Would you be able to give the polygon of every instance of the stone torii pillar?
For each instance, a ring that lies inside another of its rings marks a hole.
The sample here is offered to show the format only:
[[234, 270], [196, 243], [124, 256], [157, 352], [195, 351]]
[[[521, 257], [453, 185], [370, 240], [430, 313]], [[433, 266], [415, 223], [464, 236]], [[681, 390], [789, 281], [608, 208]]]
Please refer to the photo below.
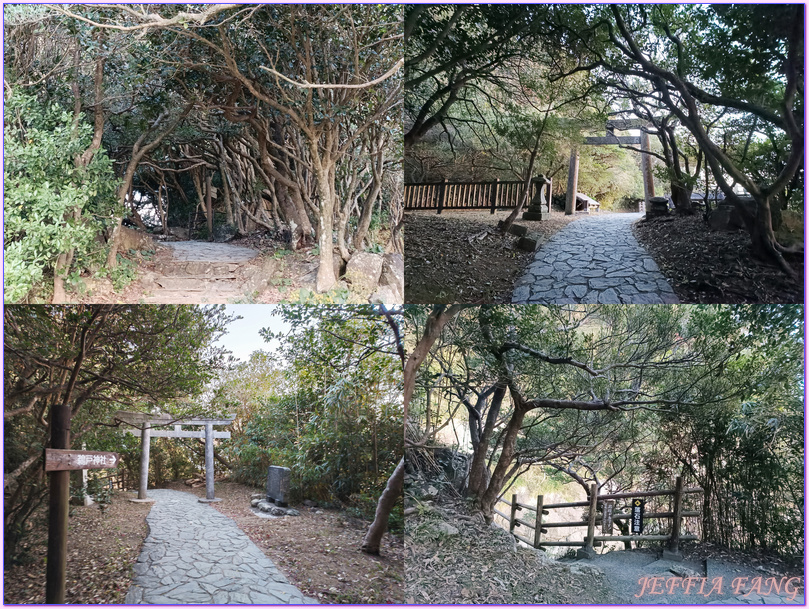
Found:
[[[146, 496], [148, 481], [148, 470], [150, 443], [150, 437], [201, 438], [205, 438], [205, 456], [206, 498], [200, 498], [199, 502], [208, 503], [222, 501], [215, 497], [214, 488], [214, 454], [213, 439], [229, 439], [231, 435], [229, 431], [215, 431], [213, 426], [220, 426], [231, 425], [236, 415], [229, 415], [225, 418], [218, 419], [200, 418], [185, 420], [178, 420], [168, 415], [149, 415], [141, 413], [127, 412], [118, 412], [114, 417], [132, 426], [140, 428], [142, 440], [141, 468], [138, 498], [131, 501], [153, 501]], [[204, 426], [204, 431], [182, 430], [182, 425], [191, 426]], [[173, 425], [173, 430], [156, 430], [151, 428], [161, 426]], [[138, 429], [127, 429], [128, 433], [136, 434]]]

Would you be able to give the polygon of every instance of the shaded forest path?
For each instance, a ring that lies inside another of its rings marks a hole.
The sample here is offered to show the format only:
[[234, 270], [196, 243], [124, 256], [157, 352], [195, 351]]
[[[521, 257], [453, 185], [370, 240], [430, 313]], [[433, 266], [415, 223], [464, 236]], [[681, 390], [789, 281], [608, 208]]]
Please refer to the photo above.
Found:
[[[594, 559], [580, 560], [571, 563], [571, 571], [593, 571], [603, 575], [613, 594], [625, 604], [804, 604], [803, 581], [796, 577], [787, 585], [788, 578], [751, 567], [712, 559], [679, 562], [658, 559], [657, 553], [636, 550], [626, 551], [614, 551], [598, 555]], [[693, 578], [690, 583], [687, 578]]]
[[549, 239], [536, 253], [533, 261], [516, 285], [512, 297], [513, 304], [537, 303], [546, 304], [600, 303], [609, 304], [675, 304], [679, 300], [653, 260], [632, 234], [631, 225], [643, 215], [638, 213], [617, 213], [584, 217], [567, 225]]
[[162, 242], [163, 251], [159, 251], [154, 261], [140, 279], [139, 290], [143, 295], [142, 302], [149, 304], [183, 304], [216, 303], [224, 304], [250, 298], [254, 293], [261, 292], [270, 280], [274, 269], [274, 262], [272, 258], [261, 259], [257, 251], [249, 248], [225, 243], [213, 243], [196, 241]]
[[232, 520], [206, 504], [199, 503], [197, 497], [189, 493], [164, 489], [149, 490], [149, 497], [157, 500], [146, 519], [150, 530], [134, 568], [135, 576], [125, 599], [124, 604], [317, 604], [315, 600], [303, 596]]

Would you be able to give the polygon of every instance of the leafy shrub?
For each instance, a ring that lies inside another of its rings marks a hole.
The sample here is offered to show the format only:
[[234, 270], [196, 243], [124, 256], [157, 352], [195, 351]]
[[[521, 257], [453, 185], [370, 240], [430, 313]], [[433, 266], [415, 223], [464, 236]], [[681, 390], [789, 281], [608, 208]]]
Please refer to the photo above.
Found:
[[54, 103], [42, 104], [33, 96], [14, 91], [6, 100], [4, 119], [5, 168], [4, 175], [5, 301], [15, 302], [25, 299], [29, 292], [53, 269], [57, 256], [75, 249], [74, 262], [79, 265], [101, 246], [94, 239], [104, 227], [104, 220], [112, 217], [116, 206], [115, 192], [117, 184], [110, 159], [102, 149], [98, 151], [88, 166], [82, 167], [74, 160], [89, 146], [93, 127], [80, 120], [74, 126], [72, 114]]

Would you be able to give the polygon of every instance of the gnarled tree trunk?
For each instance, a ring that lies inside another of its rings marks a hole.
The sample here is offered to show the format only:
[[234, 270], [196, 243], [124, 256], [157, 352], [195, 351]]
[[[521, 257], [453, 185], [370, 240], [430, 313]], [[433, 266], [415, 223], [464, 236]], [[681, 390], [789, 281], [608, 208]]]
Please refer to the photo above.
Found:
[[402, 496], [404, 477], [404, 457], [398, 463], [393, 473], [388, 480], [386, 487], [379, 499], [376, 510], [374, 521], [367, 531], [361, 548], [364, 553], [379, 555], [381, 540], [387, 528], [390, 513], [395, 504]]

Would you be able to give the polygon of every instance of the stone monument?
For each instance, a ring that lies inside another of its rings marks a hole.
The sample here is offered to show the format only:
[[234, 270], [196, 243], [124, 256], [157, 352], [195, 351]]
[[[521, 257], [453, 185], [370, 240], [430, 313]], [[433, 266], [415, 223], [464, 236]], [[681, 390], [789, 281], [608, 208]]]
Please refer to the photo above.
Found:
[[285, 467], [275, 466], [269, 466], [267, 479], [266, 494], [267, 500], [274, 503], [280, 507], [287, 507], [287, 501], [289, 492], [290, 478], [290, 469]]

